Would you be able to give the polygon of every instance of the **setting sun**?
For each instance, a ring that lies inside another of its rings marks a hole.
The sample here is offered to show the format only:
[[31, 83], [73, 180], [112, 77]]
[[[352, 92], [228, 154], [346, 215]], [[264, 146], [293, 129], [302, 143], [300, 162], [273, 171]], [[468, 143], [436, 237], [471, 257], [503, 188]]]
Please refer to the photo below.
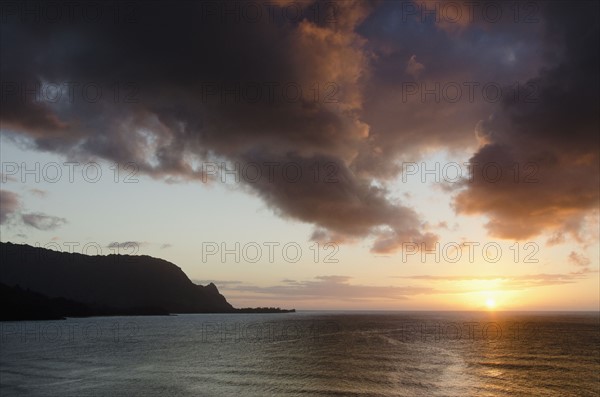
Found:
[[496, 301], [494, 299], [490, 298], [489, 297], [486, 301], [486, 305], [488, 309], [494, 309], [496, 306]]

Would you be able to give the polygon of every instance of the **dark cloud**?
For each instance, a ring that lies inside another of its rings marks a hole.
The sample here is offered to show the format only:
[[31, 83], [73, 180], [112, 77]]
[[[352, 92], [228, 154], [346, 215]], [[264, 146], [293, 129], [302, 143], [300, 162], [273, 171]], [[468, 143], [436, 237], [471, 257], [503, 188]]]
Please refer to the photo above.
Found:
[[[503, 238], [523, 239], [545, 232], [555, 233], [554, 241], [559, 241], [558, 234], [570, 234], [579, 240], [580, 231], [586, 215], [598, 210], [599, 159], [599, 111], [600, 107], [598, 77], [599, 64], [598, 51], [599, 43], [598, 2], [574, 2], [567, 5], [559, 2], [551, 2], [544, 9], [548, 28], [546, 50], [559, 54], [553, 65], [540, 70], [539, 75], [530, 81], [538, 88], [537, 100], [528, 103], [507, 98], [491, 117], [480, 125], [479, 134], [485, 137], [482, 146], [470, 160], [472, 164], [480, 164], [471, 183], [466, 183], [466, 189], [457, 195], [455, 202], [457, 212], [469, 214], [485, 214], [489, 219], [487, 226], [490, 234]], [[505, 177], [495, 182], [496, 169], [487, 178], [481, 167], [492, 163]]]
[[[422, 231], [423, 225], [415, 211], [407, 207], [390, 202], [384, 189], [374, 186], [367, 180], [359, 178], [346, 167], [338, 158], [326, 156], [303, 157], [295, 153], [289, 153], [282, 158], [261, 151], [250, 154], [242, 159], [247, 164], [263, 165], [272, 162], [282, 164], [282, 171], [273, 173], [273, 179], [265, 177], [249, 183], [252, 189], [283, 216], [319, 225], [322, 229], [316, 230], [312, 237], [316, 240], [341, 241], [364, 236], [374, 236], [375, 242], [372, 248], [373, 252], [389, 252], [398, 248], [402, 242], [428, 243], [437, 240], [434, 234]], [[269, 175], [269, 168], [264, 166], [257, 175]], [[315, 176], [315, 166], [322, 166], [321, 175]]]
[[[489, 215], [491, 233], [503, 236], [529, 236], [549, 227], [577, 229], [579, 220], [597, 201], [597, 192], [590, 189], [598, 157], [594, 150], [592, 109], [597, 109], [597, 50], [597, 5], [544, 5], [540, 23], [516, 24], [506, 20], [494, 24], [461, 20], [455, 25], [420, 22], [415, 16], [402, 20], [400, 3], [346, 2], [336, 3], [335, 22], [307, 19], [295, 21], [263, 18], [260, 23], [228, 20], [202, 14], [203, 3], [132, 2], [136, 14], [135, 23], [6, 22], [1, 25], [1, 72], [3, 81], [2, 128], [29, 139], [32, 147], [73, 157], [98, 157], [122, 163], [136, 162], [141, 172], [167, 180], [208, 179], [202, 162], [223, 160], [245, 167], [256, 163], [267, 173], [266, 163], [295, 164], [304, 174], [295, 183], [278, 176], [273, 181], [242, 179], [245, 188], [265, 200], [279, 215], [315, 225], [314, 239], [330, 238], [342, 242], [366, 237], [374, 239], [373, 251], [386, 253], [398, 249], [402, 242], [432, 242], [436, 239], [413, 209], [391, 197], [384, 184], [400, 172], [399, 161], [413, 160], [434, 150], [476, 148], [475, 125], [496, 109], [496, 118], [479, 126], [480, 137], [488, 143], [475, 154], [472, 161], [538, 162], [541, 181], [537, 185], [486, 184], [476, 179], [455, 199], [458, 212]], [[406, 83], [424, 84], [478, 82], [495, 82], [503, 86], [532, 77], [542, 65], [548, 65], [533, 82], [540, 85], [540, 102], [523, 106], [505, 99], [502, 109], [476, 95], [476, 101], [423, 101], [419, 94], [406, 98]], [[68, 99], [55, 102], [12, 93], [14, 87], [47, 87], [68, 82], [79, 84], [60, 92]], [[315, 166], [334, 165], [336, 182], [312, 178]], [[91, 83], [103, 91], [97, 102], [86, 97]], [[554, 35], [544, 37], [545, 28]]]
[[[444, 28], [444, 17], [436, 23], [434, 14], [424, 18], [420, 12], [407, 12], [407, 2], [383, 2], [357, 30], [368, 39], [367, 48], [372, 53], [370, 83], [365, 89], [362, 119], [370, 126], [370, 136], [362, 145], [353, 165], [356, 170], [376, 178], [390, 178], [401, 172], [401, 162], [415, 161], [432, 151], [477, 148], [472, 132], [482, 114], [489, 114], [496, 104], [492, 95], [486, 95], [485, 86], [490, 85], [503, 88], [501, 97], [511, 94], [510, 86], [517, 81], [523, 83], [535, 73], [536, 69], [543, 61], [537, 49], [543, 39], [543, 23], [514, 23], [505, 5], [504, 14], [508, 16], [497, 23], [488, 23], [479, 16], [469, 22], [467, 10], [462, 11], [463, 20], [455, 24], [456, 29]], [[417, 10], [427, 9], [434, 10], [444, 2], [415, 2]], [[504, 64], [509, 54], [514, 54], [516, 61], [509, 65]], [[452, 2], [462, 7], [464, 3]], [[420, 72], [417, 76], [415, 66]], [[484, 7], [484, 1], [478, 5]]]
[[[389, 200], [386, 191], [370, 187], [370, 181], [357, 176], [347, 167], [356, 156], [358, 146], [368, 135], [368, 126], [358, 117], [362, 104], [362, 89], [368, 75], [368, 56], [364, 48], [365, 40], [353, 30], [369, 13], [370, 3], [348, 2], [338, 4], [337, 24], [326, 24], [318, 21], [247, 23], [198, 22], [201, 4], [187, 2], [168, 7], [155, 1], [138, 7], [139, 17], [136, 24], [3, 24], [3, 58], [12, 62], [2, 64], [3, 79], [33, 85], [48, 82], [94, 82], [105, 91], [116, 82], [140, 89], [133, 103], [116, 103], [111, 95], [93, 104], [76, 96], [72, 103], [62, 104], [25, 100], [18, 96], [10, 96], [2, 122], [10, 129], [30, 137], [36, 148], [69, 154], [98, 156], [123, 163], [135, 162], [142, 171], [161, 178], [206, 179], [205, 172], [193, 164], [214, 159], [225, 159], [245, 166], [252, 162], [298, 163], [306, 177], [296, 183], [278, 179], [271, 183], [247, 183], [249, 190], [265, 199], [279, 215], [312, 223], [341, 239], [374, 235], [380, 240], [374, 250], [391, 250], [403, 240], [418, 241], [432, 237], [421, 232], [419, 219], [413, 210]], [[310, 167], [319, 161], [334, 163], [339, 171], [339, 181], [335, 183], [309, 181]], [[244, 96], [245, 89], [257, 89], [262, 99], [255, 103]], [[291, 100], [284, 94], [301, 90], [303, 95]], [[19, 36], [18, 45], [8, 39]], [[242, 87], [236, 94], [226, 93], [237, 88]], [[29, 62], [34, 53], [38, 62]], [[36, 118], [24, 117], [35, 112]]]

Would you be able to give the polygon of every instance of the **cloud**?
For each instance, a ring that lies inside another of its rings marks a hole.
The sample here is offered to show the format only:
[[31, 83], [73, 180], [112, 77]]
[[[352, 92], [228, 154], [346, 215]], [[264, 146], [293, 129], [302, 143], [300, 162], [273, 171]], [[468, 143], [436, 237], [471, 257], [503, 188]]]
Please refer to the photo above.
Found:
[[[130, 82], [140, 90], [138, 100], [128, 104], [109, 100], [96, 103], [79, 100], [61, 106], [43, 101], [31, 102], [19, 97], [9, 97], [2, 121], [7, 128], [29, 138], [35, 148], [76, 156], [96, 156], [122, 163], [135, 162], [140, 171], [165, 180], [207, 179], [206, 173], [193, 164], [221, 158], [245, 167], [255, 161], [300, 164], [306, 178], [295, 184], [278, 178], [274, 183], [251, 183], [244, 179], [248, 191], [261, 197], [281, 216], [309, 222], [342, 238], [376, 236], [386, 229], [386, 250], [399, 245], [398, 239], [423, 240], [418, 217], [414, 211], [391, 200], [385, 191], [369, 188], [369, 181], [355, 175], [349, 167], [361, 142], [368, 138], [369, 128], [359, 117], [363, 99], [362, 89], [369, 74], [369, 54], [364, 48], [366, 41], [354, 30], [370, 13], [370, 3], [344, 2], [336, 5], [336, 24], [329, 24], [305, 19], [299, 22], [229, 23], [211, 20], [200, 23], [193, 17], [199, 15], [201, 4], [181, 3], [176, 7], [165, 7], [159, 3], [143, 3], [143, 16], [134, 24], [118, 24], [109, 28], [101, 24], [17, 24], [4, 25], [2, 57], [13, 61], [2, 64], [2, 77], [34, 86], [45, 82], [93, 82], [106, 90], [116, 82]], [[309, 182], [315, 160], [334, 163], [340, 171], [339, 183]], [[261, 97], [259, 101], [245, 100], [243, 96], [257, 88]], [[288, 100], [282, 95], [303, 91], [298, 100]], [[106, 70], [111, 70], [112, 81], [106, 81]], [[19, 35], [19, 43], [4, 39]], [[40, 62], [27, 62], [34, 54]], [[74, 43], [69, 37], [78, 37]]]
[[[528, 81], [529, 86], [535, 88], [535, 96], [526, 101], [526, 92], [505, 98], [501, 106], [495, 109], [494, 116], [478, 125], [478, 136], [485, 137], [482, 147], [470, 158], [471, 165], [476, 165], [472, 182], [465, 184], [466, 189], [457, 195], [454, 204], [458, 213], [474, 215], [485, 215], [489, 220], [486, 226], [490, 234], [502, 238], [526, 239], [543, 233], [553, 234], [551, 241], [558, 242], [557, 235], [566, 234], [580, 240], [586, 217], [597, 212], [599, 197], [598, 191], [599, 169], [599, 117], [598, 70], [600, 66], [598, 52], [591, 49], [599, 46], [598, 4], [580, 3], [572, 7], [552, 2], [544, 9], [548, 28], [545, 50], [558, 54], [552, 65], [541, 69], [536, 77]], [[492, 164], [495, 169], [487, 176], [482, 167]], [[496, 173], [501, 173], [504, 177], [496, 180]]]
[[137, 250], [141, 246], [147, 245], [147, 243], [146, 242], [134, 241], [128, 241], [120, 243], [118, 242], [113, 242], [107, 245], [106, 247], [110, 249], [130, 249], [134, 248]]
[[[20, 196], [13, 192], [5, 190], [0, 190], [0, 224], [5, 224], [14, 218], [14, 222], [18, 223], [22, 222], [26, 225], [42, 231], [47, 231], [56, 229], [67, 223], [66, 219], [38, 212], [32, 213], [24, 213], [18, 214], [21, 206]], [[15, 236], [24, 238], [25, 234], [18, 234]], [[30, 189], [33, 191], [37, 191], [39, 189]]]
[[44, 190], [35, 188], [29, 189], [29, 191], [34, 195], [41, 198], [45, 198], [48, 194], [48, 192]]
[[[426, 281], [431, 282], [464, 283], [486, 281], [493, 281], [497, 282], [495, 289], [506, 291], [511, 290], [523, 290], [532, 288], [575, 283], [580, 280], [585, 279], [591, 274], [598, 272], [587, 269], [583, 269], [582, 271], [565, 273], [566, 274], [546, 274], [508, 275], [470, 276], [461, 275], [455, 276], [436, 276], [432, 275], [400, 276], [394, 278]], [[451, 288], [446, 290], [438, 289], [444, 293], [462, 293], [481, 290], [476, 288], [470, 289], [466, 283], [466, 286]]]
[[[8, 24], [3, 38], [3, 58], [14, 60], [3, 64], [2, 75], [11, 81], [21, 81], [34, 86], [45, 81], [92, 81], [105, 89], [114, 83], [106, 80], [106, 70], [111, 69], [111, 77], [121, 82], [132, 82], [141, 89], [138, 103], [91, 103], [79, 100], [63, 107], [9, 98], [9, 111], [3, 112], [3, 125], [30, 138], [37, 149], [73, 154], [97, 156], [123, 163], [134, 162], [142, 172], [164, 179], [205, 179], [207, 174], [193, 166], [194, 162], [222, 158], [247, 166], [250, 161], [300, 163], [308, 178], [295, 185], [280, 179], [270, 184], [248, 184], [249, 190], [265, 199], [279, 215], [311, 223], [342, 236], [370, 236], [376, 228], [388, 227], [401, 238], [421, 239], [416, 213], [407, 208], [390, 202], [384, 192], [368, 189], [369, 182], [353, 175], [348, 166], [356, 154], [356, 148], [368, 135], [368, 127], [358, 116], [362, 103], [361, 88], [368, 74], [368, 56], [364, 49], [364, 40], [353, 30], [369, 14], [369, 6], [361, 2], [345, 2], [338, 5], [337, 23], [329, 25], [311, 21], [249, 24], [198, 23], [192, 16], [199, 14], [198, 4], [181, 3], [176, 7], [164, 7], [158, 3], [145, 3], [143, 17], [134, 25], [120, 24], [110, 28], [92, 24], [53, 26], [43, 24], [35, 26]], [[325, 159], [338, 165], [344, 177], [338, 184], [308, 183], [309, 167], [316, 159]], [[210, 95], [214, 86], [219, 93], [240, 86], [242, 94], [257, 81], [264, 99], [257, 103], [230, 96]], [[303, 95], [296, 101], [282, 100], [283, 86], [289, 82], [287, 91], [302, 90]], [[34, 64], [25, 61], [35, 52], [41, 62]], [[4, 39], [14, 35], [22, 37], [18, 45]], [[277, 92], [275, 102], [264, 98], [270, 93], [267, 89]], [[75, 42], [68, 38], [67, 31], [79, 38]], [[94, 43], [94, 53], [89, 52], [89, 43]], [[49, 48], [62, 48], [61, 55]], [[155, 30], [157, 24], [165, 25], [165, 29]], [[362, 215], [349, 217], [351, 211]]]
[[4, 224], [8, 221], [10, 216], [17, 211], [20, 205], [19, 195], [10, 191], [4, 190], [0, 190], [0, 224]]
[[[424, 23], [419, 14], [409, 15], [401, 2], [382, 2], [360, 27], [360, 31], [368, 40], [367, 47], [371, 54], [369, 85], [365, 88], [361, 119], [369, 125], [369, 139], [361, 144], [358, 156], [353, 162], [353, 170], [380, 180], [393, 179], [401, 172], [403, 162], [418, 161], [436, 151], [455, 151], [460, 153], [477, 149], [477, 142], [472, 133], [476, 124], [492, 112], [496, 104], [486, 98], [482, 87], [488, 84], [503, 87], [504, 95], [509, 95], [507, 88], [516, 81], [526, 82], [545, 61], [536, 50], [544, 42], [542, 24], [516, 24], [508, 17], [497, 23], [482, 23], [480, 17], [474, 24], [465, 24], [460, 39], [433, 23], [433, 14]], [[509, 68], [501, 67], [497, 48], [513, 47], [519, 60], [518, 67]], [[427, 66], [427, 74], [421, 74], [418, 82], [406, 74], [407, 62], [419, 51], [414, 61]], [[425, 4], [415, 3], [416, 8], [433, 10], [436, 6], [444, 6], [443, 2]], [[462, 15], [468, 17], [469, 13], [463, 9]], [[470, 92], [469, 83], [476, 87]]]
[[417, 80], [420, 74], [425, 68], [425, 66], [417, 61], [416, 59], [416, 55], [412, 55], [409, 60], [405, 70], [406, 73], [410, 75], [416, 80]]
[[[403, 242], [429, 243], [437, 239], [436, 235], [422, 231], [423, 225], [415, 211], [407, 207], [390, 202], [388, 192], [384, 189], [373, 186], [367, 181], [357, 177], [347, 166], [334, 157], [319, 156], [303, 157], [291, 152], [283, 158], [261, 152], [245, 159], [245, 163], [262, 164], [273, 162], [284, 164], [294, 164], [300, 178], [294, 178], [293, 182], [283, 173], [276, 173], [271, 180], [264, 178], [249, 184], [253, 191], [274, 208], [280, 216], [317, 224], [321, 229], [312, 234], [313, 239], [322, 239], [326, 233], [332, 241], [344, 242], [349, 239], [372, 236], [375, 240], [372, 250], [379, 253], [393, 251], [399, 248]], [[313, 166], [323, 164], [332, 166], [331, 182], [324, 180], [314, 182]], [[268, 175], [269, 171], [267, 167], [262, 167], [261, 175]]]
[[227, 289], [237, 293], [249, 293], [266, 297], [272, 297], [281, 300], [310, 300], [333, 299], [349, 301], [371, 300], [375, 299], [404, 300], [414, 295], [434, 293], [434, 289], [427, 287], [416, 287], [408, 286], [404, 287], [392, 286], [375, 286], [351, 283], [352, 278], [347, 276], [331, 275], [327, 276], [318, 276], [311, 280], [302, 281], [286, 280], [282, 281], [283, 284], [265, 287], [251, 286], [241, 284]]
[[[532, 185], [492, 184], [476, 179], [456, 196], [455, 207], [459, 213], [488, 216], [490, 233], [506, 237], [530, 236], [545, 230], [579, 231], [582, 217], [597, 203], [597, 190], [592, 190], [598, 157], [593, 151], [597, 103], [594, 81], [597, 54], [595, 5], [544, 5], [543, 24], [504, 22], [485, 25], [458, 20], [461, 41], [443, 25], [422, 23], [417, 17], [401, 20], [401, 3], [344, 1], [336, 4], [336, 23], [306, 19], [255, 23], [223, 21], [219, 18], [202, 19], [201, 3], [181, 2], [175, 7], [159, 2], [131, 3], [139, 13], [136, 23], [92, 24], [41, 21], [37, 24], [3, 23], [0, 50], [2, 79], [32, 87], [50, 82], [94, 83], [103, 90], [102, 101], [85, 101], [79, 88], [73, 101], [33, 101], [30, 96], [7, 95], [0, 117], [4, 128], [19, 139], [27, 138], [33, 148], [80, 159], [97, 157], [121, 163], [135, 162], [141, 172], [166, 181], [187, 180], [203, 181], [212, 178], [198, 164], [221, 159], [244, 168], [256, 164], [268, 175], [268, 163], [292, 165], [303, 173], [294, 183], [277, 173], [273, 182], [242, 180], [245, 190], [262, 198], [279, 216], [315, 225], [315, 238], [331, 237], [340, 242], [370, 238], [373, 252], [390, 253], [400, 248], [402, 242], [431, 242], [436, 240], [415, 210], [390, 194], [389, 183], [402, 171], [398, 163], [417, 159], [436, 150], [474, 150], [471, 162], [497, 160], [507, 175], [510, 163], [538, 163], [540, 183]], [[505, 98], [502, 106], [482, 100], [480, 91], [475, 101], [433, 101], [418, 94], [407, 96], [406, 73], [418, 76], [427, 64], [427, 74], [419, 90], [451, 82], [494, 82], [504, 86], [538, 75], [531, 81], [539, 83], [541, 103], [522, 106]], [[493, 113], [499, 116], [477, 127], [484, 147], [472, 133], [476, 125]], [[334, 168], [335, 183], [325, 180], [328, 165]], [[515, 54], [509, 68], [501, 63], [507, 53]], [[315, 181], [315, 168], [323, 171]]]
[[[238, 281], [220, 281], [206, 280], [197, 282], [203, 284], [212, 281], [234, 298], [250, 300], [254, 299], [278, 301], [294, 301], [309, 304], [321, 301], [325, 302], [342, 301], [358, 303], [372, 301], [380, 302], [384, 300], [397, 301], [407, 300], [416, 295], [434, 295], [457, 294], [482, 291], [477, 282], [495, 282], [495, 289], [506, 291], [515, 290], [524, 290], [541, 287], [575, 283], [597, 273], [588, 269], [582, 271], [560, 274], [499, 275], [481, 276], [467, 276], [463, 275], [451, 276], [418, 275], [414, 276], [401, 276], [393, 278], [413, 281], [408, 285], [377, 286], [352, 283], [352, 277], [339, 275], [318, 276], [311, 280], [297, 280], [285, 279], [279, 284], [267, 286], [260, 286], [248, 285]], [[418, 281], [426, 282], [425, 285], [412, 285]]]
[[570, 262], [576, 266], [585, 267], [589, 266], [591, 263], [590, 259], [587, 257], [574, 251], [571, 251], [568, 257], [569, 261]]
[[36, 212], [38, 213], [30, 213], [22, 214], [21, 217], [22, 220], [25, 225], [30, 226], [39, 230], [46, 231], [54, 230], [62, 226], [67, 223], [67, 220], [64, 218], [48, 215], [42, 213]]

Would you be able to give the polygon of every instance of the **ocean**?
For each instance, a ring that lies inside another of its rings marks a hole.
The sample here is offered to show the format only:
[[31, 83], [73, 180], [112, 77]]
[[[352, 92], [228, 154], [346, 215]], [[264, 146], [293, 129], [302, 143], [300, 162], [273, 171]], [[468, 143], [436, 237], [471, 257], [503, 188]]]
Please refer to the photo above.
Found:
[[600, 396], [600, 328], [598, 312], [341, 312], [307, 311], [283, 314], [197, 314], [171, 316], [72, 318], [60, 321], [0, 322], [0, 396], [9, 396], [372, 396]]

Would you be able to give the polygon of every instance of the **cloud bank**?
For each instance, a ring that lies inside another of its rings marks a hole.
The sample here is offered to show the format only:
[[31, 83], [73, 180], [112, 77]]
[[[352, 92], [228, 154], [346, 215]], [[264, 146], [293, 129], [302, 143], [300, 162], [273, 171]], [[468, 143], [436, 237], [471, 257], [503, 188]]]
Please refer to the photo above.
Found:
[[[454, 29], [446, 21], [424, 20], [420, 14], [403, 15], [401, 4], [347, 1], [336, 3], [334, 13], [296, 19], [280, 18], [285, 2], [270, 5], [276, 17], [250, 21], [206, 9], [206, 3], [131, 3], [136, 20], [127, 22], [28, 21], [13, 17], [0, 26], [2, 50], [2, 129], [15, 140], [24, 141], [37, 150], [56, 152], [71, 158], [101, 158], [122, 163], [135, 162], [142, 173], [166, 180], [207, 180], [203, 162], [221, 160], [244, 167], [257, 167], [267, 176], [273, 164], [291, 165], [298, 178], [275, 173], [272, 180], [241, 178], [246, 190], [261, 197], [278, 215], [315, 225], [315, 235], [341, 241], [370, 238], [373, 252], [394, 252], [405, 242], [430, 243], [436, 240], [416, 211], [389, 194], [389, 183], [402, 171], [398, 164], [437, 150], [473, 149], [472, 163], [497, 163], [506, 175], [514, 164], [536, 164], [538, 183], [490, 182], [477, 177], [453, 199], [456, 212], [489, 217], [489, 234], [505, 238], [524, 238], [546, 232], [569, 232], [576, 236], [584, 217], [598, 206], [598, 51], [598, 4], [585, 2], [541, 3], [538, 24], [515, 23], [508, 18], [495, 23], [461, 18]], [[477, 87], [471, 99], [465, 90], [458, 101], [450, 101], [444, 91], [422, 95], [425, 90], [454, 83], [466, 90], [465, 83], [492, 81], [507, 88], [516, 78], [540, 88], [533, 104], [505, 95], [500, 102], [489, 101]], [[24, 222], [38, 228], [54, 228], [62, 221], [30, 214]], [[14, 197], [3, 193], [2, 223], [14, 206]], [[326, 7], [324, 2], [306, 2], [303, 6]], [[26, 94], [32, 89], [41, 95]]]

